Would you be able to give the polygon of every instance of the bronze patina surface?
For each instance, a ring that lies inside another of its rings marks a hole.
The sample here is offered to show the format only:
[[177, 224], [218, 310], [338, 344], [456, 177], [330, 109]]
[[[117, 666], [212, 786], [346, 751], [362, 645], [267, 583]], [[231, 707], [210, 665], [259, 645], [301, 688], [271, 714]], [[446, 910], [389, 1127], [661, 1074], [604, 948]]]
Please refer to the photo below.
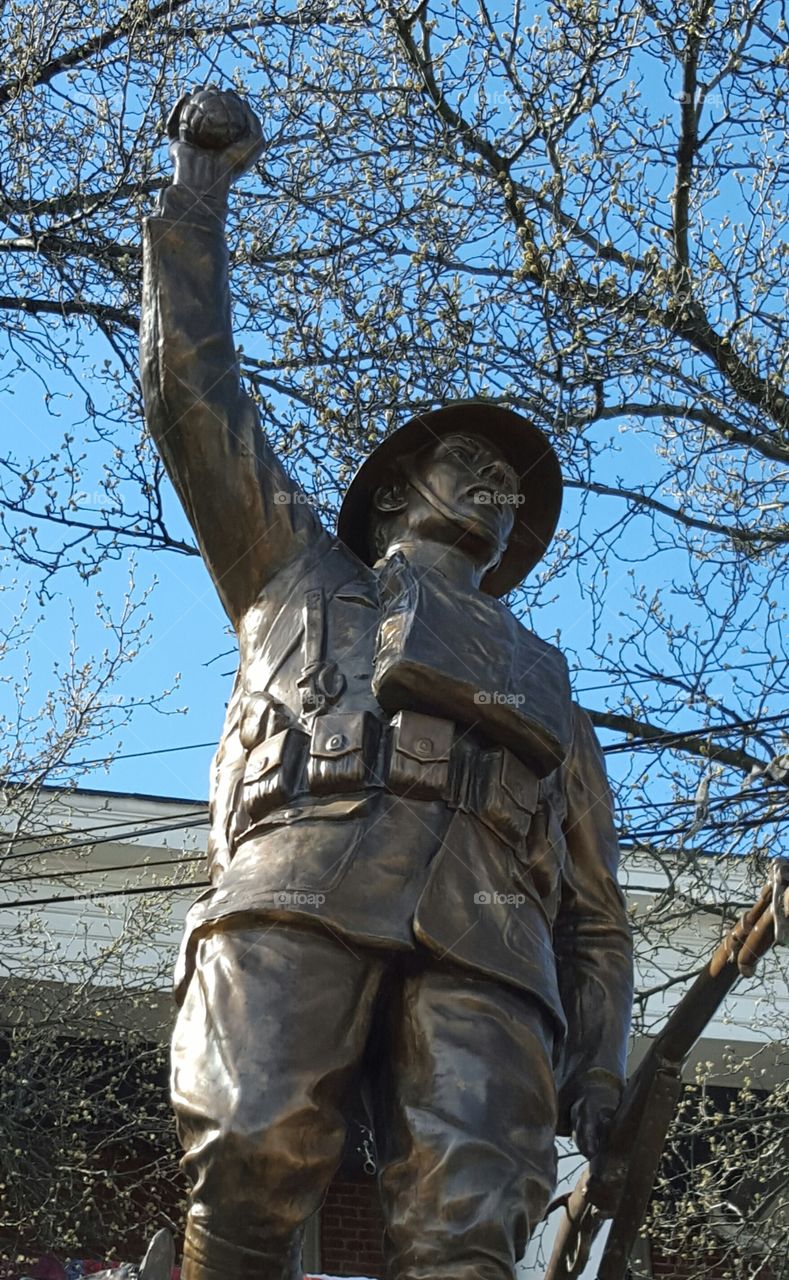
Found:
[[616, 874], [618, 851], [603, 760], [589, 720], [572, 701], [566, 664], [559, 651], [527, 630], [497, 598], [534, 566], [550, 540], [559, 512], [561, 481], [555, 453], [537, 428], [507, 410], [473, 401], [414, 418], [372, 455], [350, 488], [335, 537], [321, 522], [272, 449], [240, 378], [232, 335], [224, 222], [230, 186], [261, 154], [261, 125], [236, 95], [209, 89], [181, 100], [168, 125], [176, 174], [144, 228], [145, 273], [141, 347], [146, 419], [238, 637], [240, 661], [212, 774], [209, 890], [191, 910], [178, 976], [180, 1011], [173, 1042], [172, 1095], [192, 1194], [184, 1250], [184, 1280], [297, 1277], [302, 1224], [319, 1206], [341, 1155], [350, 1100], [364, 1087], [374, 1114], [389, 1275], [396, 1280], [508, 1280], [554, 1188], [554, 1135], [573, 1129], [584, 1152], [593, 1155], [622, 1091], [632, 994], [631, 940]]

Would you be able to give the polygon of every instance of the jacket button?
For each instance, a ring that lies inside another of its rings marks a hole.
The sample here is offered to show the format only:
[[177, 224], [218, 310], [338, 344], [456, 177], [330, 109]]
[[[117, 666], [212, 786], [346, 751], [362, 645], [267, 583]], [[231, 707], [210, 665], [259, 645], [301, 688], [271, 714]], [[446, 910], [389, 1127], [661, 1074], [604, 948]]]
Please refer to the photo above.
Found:
[[327, 746], [331, 750], [338, 750], [344, 746], [345, 746], [346, 742], [345, 736], [341, 734], [334, 734], [328, 740]]
[[432, 751], [433, 747], [432, 740], [428, 738], [419, 738], [416, 743], [416, 750], [421, 755], [426, 755]]

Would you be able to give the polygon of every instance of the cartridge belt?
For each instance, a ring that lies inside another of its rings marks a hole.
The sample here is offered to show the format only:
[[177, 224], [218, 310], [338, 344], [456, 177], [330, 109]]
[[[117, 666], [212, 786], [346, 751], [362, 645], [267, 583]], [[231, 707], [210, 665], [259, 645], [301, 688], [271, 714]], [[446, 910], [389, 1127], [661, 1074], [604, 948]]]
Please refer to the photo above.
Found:
[[248, 756], [243, 779], [244, 806], [250, 829], [281, 807], [316, 797], [343, 796], [377, 789], [418, 800], [443, 800], [449, 807], [470, 811], [509, 845], [519, 845], [527, 835], [540, 796], [537, 776], [508, 749], [480, 743], [450, 720], [409, 711], [400, 712], [387, 724], [368, 711], [331, 712], [315, 716], [311, 734], [292, 724], [253, 746]]

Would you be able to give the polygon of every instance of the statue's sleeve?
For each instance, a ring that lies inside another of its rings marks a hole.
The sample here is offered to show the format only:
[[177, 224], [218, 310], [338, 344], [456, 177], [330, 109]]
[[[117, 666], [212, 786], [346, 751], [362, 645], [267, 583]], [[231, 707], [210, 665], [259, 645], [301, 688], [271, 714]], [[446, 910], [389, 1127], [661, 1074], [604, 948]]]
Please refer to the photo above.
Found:
[[316, 539], [327, 536], [298, 486], [288, 476], [262, 432], [254, 404], [242, 387], [232, 332], [227, 250], [221, 213], [207, 201], [196, 201], [186, 189], [173, 186], [164, 191], [159, 215], [146, 219], [143, 231], [144, 280], [141, 325], [141, 377], [147, 425], [190, 522], [225, 609], [235, 624], [275, 573]]
[[569, 1029], [559, 1073], [560, 1109], [565, 1129], [568, 1109], [589, 1083], [608, 1080], [620, 1086], [624, 1083], [633, 994], [633, 947], [623, 894], [617, 880], [619, 850], [603, 756], [589, 717], [575, 706], [573, 747], [564, 767], [567, 808], [564, 830], [567, 854], [562, 884], [562, 898], [553, 936], [560, 991]]

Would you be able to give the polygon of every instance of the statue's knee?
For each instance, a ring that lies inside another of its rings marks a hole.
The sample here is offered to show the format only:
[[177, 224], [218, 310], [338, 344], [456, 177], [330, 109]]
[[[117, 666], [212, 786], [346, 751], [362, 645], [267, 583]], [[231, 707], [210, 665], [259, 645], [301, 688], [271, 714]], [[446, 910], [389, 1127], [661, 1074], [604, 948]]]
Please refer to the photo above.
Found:
[[290, 1129], [284, 1130], [275, 1125], [264, 1131], [237, 1125], [224, 1125], [185, 1156], [183, 1163], [192, 1184], [192, 1213], [207, 1225], [210, 1221], [225, 1233], [227, 1222], [232, 1221], [239, 1243], [255, 1240], [252, 1247], [269, 1238], [286, 1238], [301, 1226], [320, 1206], [341, 1151], [342, 1140], [317, 1151], [314, 1142], [308, 1144]]

